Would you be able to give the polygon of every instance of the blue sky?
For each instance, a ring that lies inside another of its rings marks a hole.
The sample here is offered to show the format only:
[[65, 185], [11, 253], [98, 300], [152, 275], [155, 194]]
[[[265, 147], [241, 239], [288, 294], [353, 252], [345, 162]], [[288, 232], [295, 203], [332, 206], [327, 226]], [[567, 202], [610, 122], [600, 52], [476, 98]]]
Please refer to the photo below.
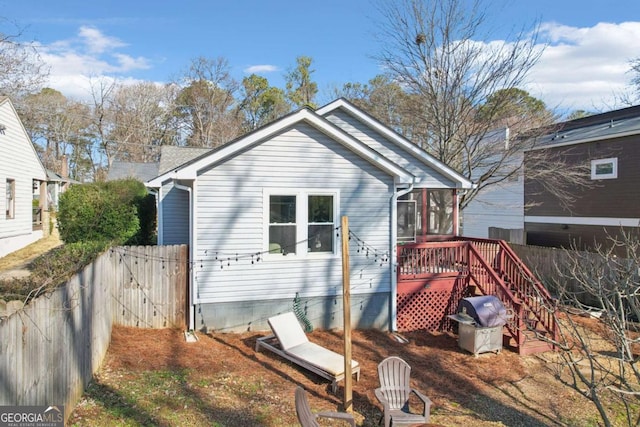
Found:
[[[162, 82], [170, 80], [187, 67], [191, 59], [200, 56], [215, 58], [221, 56], [228, 60], [234, 77], [239, 80], [254, 70], [268, 78], [272, 85], [283, 87], [283, 75], [294, 65], [296, 56], [307, 55], [314, 59], [314, 78], [319, 87], [319, 102], [329, 102], [330, 88], [348, 82], [366, 82], [381, 71], [373, 57], [380, 47], [374, 35], [379, 20], [373, 0], [326, 0], [315, 2], [301, 0], [257, 1], [240, 0], [222, 1], [189, 0], [175, 1], [84, 1], [0, 0], [3, 33], [14, 33], [16, 26], [22, 29], [21, 40], [36, 42], [51, 70], [49, 85], [71, 97], [87, 98], [89, 77], [106, 76], [128, 81], [144, 80]], [[543, 36], [550, 44], [531, 74], [526, 90], [558, 110], [607, 110], [615, 107], [613, 95], [624, 90], [631, 76], [628, 72], [630, 59], [640, 56], [640, 4], [635, 0], [616, 0], [609, 2], [598, 0], [546, 0], [524, 1], [496, 0], [494, 9], [487, 12], [493, 21], [493, 28], [505, 28], [505, 33], [495, 32], [496, 40], [505, 36], [507, 30], [540, 21]]]

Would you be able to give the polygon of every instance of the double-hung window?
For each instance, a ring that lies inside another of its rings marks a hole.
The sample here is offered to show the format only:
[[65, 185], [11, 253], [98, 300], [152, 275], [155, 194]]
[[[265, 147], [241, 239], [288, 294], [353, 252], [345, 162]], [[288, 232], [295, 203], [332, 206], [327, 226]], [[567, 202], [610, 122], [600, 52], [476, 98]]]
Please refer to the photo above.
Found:
[[265, 191], [265, 205], [268, 215], [268, 224], [266, 232], [266, 250], [271, 254], [305, 256], [309, 254], [335, 254], [337, 250], [336, 241], [336, 219], [338, 215], [338, 192], [325, 190], [274, 190]]

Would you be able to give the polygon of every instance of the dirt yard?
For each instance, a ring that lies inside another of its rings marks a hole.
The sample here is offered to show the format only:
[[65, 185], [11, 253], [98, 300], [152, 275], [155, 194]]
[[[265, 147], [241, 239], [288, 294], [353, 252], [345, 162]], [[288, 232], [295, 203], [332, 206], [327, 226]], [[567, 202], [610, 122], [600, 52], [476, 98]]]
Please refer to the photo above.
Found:
[[[216, 426], [297, 426], [294, 404], [294, 388], [301, 384], [308, 392], [313, 410], [338, 410], [342, 405], [343, 387], [341, 382], [337, 395], [332, 394], [328, 382], [268, 352], [255, 353], [255, 340], [264, 333], [251, 332], [240, 334], [198, 334], [199, 342], [187, 343], [181, 330], [150, 330], [116, 327], [104, 365], [70, 418], [70, 425], [83, 426], [107, 425]], [[428, 395], [433, 401], [431, 423], [443, 426], [597, 426], [598, 418], [593, 405], [556, 379], [552, 354], [521, 357], [505, 348], [500, 354], [486, 353], [476, 357], [458, 348], [455, 335], [418, 332], [402, 335], [408, 342], [403, 344], [388, 332], [353, 330], [353, 356], [362, 366], [361, 380], [353, 383], [353, 407], [358, 426], [377, 426], [380, 415], [380, 407], [372, 391], [378, 385], [376, 366], [385, 356], [398, 355], [411, 364], [413, 385]], [[341, 332], [315, 331], [309, 335], [311, 340], [341, 353], [343, 344]]]
[[[69, 419], [69, 426], [297, 426], [293, 392], [298, 384], [307, 390], [313, 410], [339, 410], [342, 404], [343, 388], [341, 383], [337, 395], [331, 393], [328, 382], [268, 352], [255, 353], [255, 342], [264, 332], [251, 332], [240, 334], [198, 334], [198, 342], [186, 343], [183, 331], [174, 329], [154, 330], [115, 327], [111, 344], [103, 365]], [[500, 354], [488, 353], [476, 357], [458, 348], [456, 335], [419, 332], [403, 335], [407, 342], [403, 343], [391, 334], [378, 331], [352, 331], [353, 358], [361, 363], [361, 380], [353, 383], [353, 407], [358, 426], [377, 426], [381, 412], [373, 391], [378, 385], [376, 366], [384, 358], [392, 354], [404, 358], [412, 367], [413, 386], [427, 394], [433, 401], [431, 420], [434, 426], [568, 426], [583, 427], [600, 425], [598, 416], [592, 404], [556, 379], [558, 368], [553, 353], [523, 357], [505, 349]], [[0, 260], [0, 271], [22, 271], [28, 261], [61, 243], [55, 234]], [[312, 341], [342, 353], [343, 344], [341, 332], [315, 331], [309, 335]]]
[[61, 245], [62, 243], [57, 228], [55, 227], [50, 235], [35, 242], [17, 251], [0, 258], [0, 279], [12, 277], [22, 277], [28, 273], [28, 263], [32, 261], [37, 257]]

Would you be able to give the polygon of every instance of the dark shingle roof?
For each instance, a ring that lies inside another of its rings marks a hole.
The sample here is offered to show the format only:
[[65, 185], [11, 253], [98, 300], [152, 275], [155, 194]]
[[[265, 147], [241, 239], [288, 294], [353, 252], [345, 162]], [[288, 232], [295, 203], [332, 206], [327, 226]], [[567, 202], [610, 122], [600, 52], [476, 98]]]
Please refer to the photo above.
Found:
[[111, 166], [107, 178], [108, 181], [120, 179], [133, 178], [139, 179], [140, 181], [145, 182], [157, 176], [159, 163], [142, 163], [126, 162], [114, 161]]
[[537, 138], [537, 144], [539, 147], [560, 144], [564, 145], [575, 144], [589, 141], [611, 139], [632, 134], [640, 134], [640, 106], [635, 106], [559, 123], [543, 135]]
[[49, 169], [46, 170], [47, 174], [47, 181], [50, 182], [66, 182], [75, 184], [79, 184], [80, 182], [70, 178], [66, 178], [59, 174], [54, 171], [53, 171]]
[[161, 150], [161, 154], [157, 176], [160, 175], [200, 156], [212, 150], [211, 148], [191, 147], [169, 146], [162, 146]]
[[166, 172], [192, 160], [210, 151], [212, 148], [169, 146], [162, 146], [161, 149], [160, 161], [151, 163], [113, 161], [106, 180], [113, 180], [129, 178], [136, 178], [143, 182], [146, 182]]

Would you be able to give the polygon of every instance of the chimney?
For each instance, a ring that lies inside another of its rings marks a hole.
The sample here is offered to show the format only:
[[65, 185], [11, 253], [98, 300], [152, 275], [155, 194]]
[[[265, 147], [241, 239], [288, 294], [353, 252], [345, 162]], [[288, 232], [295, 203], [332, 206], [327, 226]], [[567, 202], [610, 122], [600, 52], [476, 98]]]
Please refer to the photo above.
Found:
[[68, 160], [66, 155], [62, 155], [61, 158], [61, 164], [60, 175], [64, 178], [68, 178], [69, 176]]

